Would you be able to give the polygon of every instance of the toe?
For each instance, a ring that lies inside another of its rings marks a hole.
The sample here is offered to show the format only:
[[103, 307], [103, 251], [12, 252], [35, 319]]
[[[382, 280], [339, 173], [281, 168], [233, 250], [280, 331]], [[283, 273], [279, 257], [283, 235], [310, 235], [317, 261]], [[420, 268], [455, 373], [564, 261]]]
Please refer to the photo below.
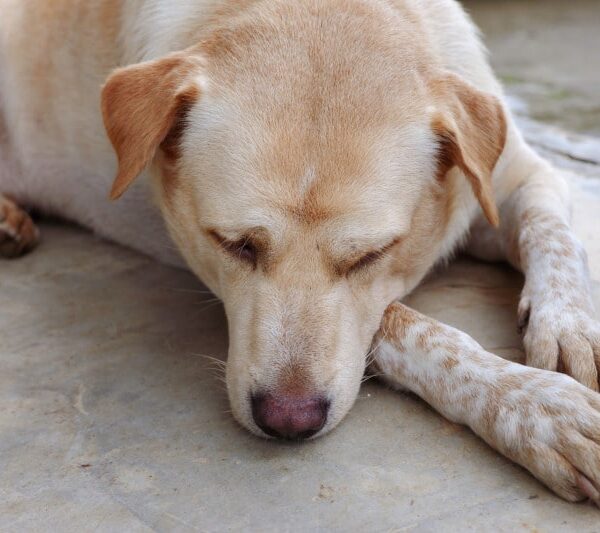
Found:
[[[600, 486], [600, 446], [595, 442], [585, 437], [576, 431], [571, 431], [568, 436], [564, 436], [559, 444], [559, 453], [565, 457], [570, 463], [586, 481], [585, 485], [589, 488], [583, 491], [586, 495], [596, 501], [600, 501], [598, 497], [598, 489]], [[581, 484], [577, 484], [581, 489]]]
[[597, 322], [593, 322], [593, 325], [591, 326], [587, 336], [591, 346], [597, 371], [598, 371], [599, 375], [599, 382], [600, 380], [600, 327]]
[[531, 308], [531, 303], [529, 297], [523, 296], [520, 301], [518, 307], [518, 314], [517, 312], [518, 319], [517, 323], [518, 331], [521, 335], [525, 331], [528, 325], [530, 316]]
[[33, 248], [37, 243], [39, 239], [39, 232], [30, 216], [23, 210], [13, 204], [5, 203], [2, 210], [2, 219], [0, 222], [0, 257], [9, 258], [19, 257]]
[[526, 361], [528, 366], [547, 370], [556, 371], [559, 357], [559, 347], [555, 337], [550, 330], [546, 332], [543, 328], [534, 328], [530, 327], [524, 337], [523, 341], [526, 353]]
[[587, 339], [583, 336], [572, 334], [562, 336], [559, 341], [560, 353], [560, 357], [565, 373], [569, 375], [587, 387], [598, 392], [598, 375], [592, 347]]
[[545, 446], [536, 446], [531, 452], [532, 462], [524, 465], [533, 475], [562, 498], [568, 501], [575, 502], [581, 501], [586, 499], [587, 495], [579, 486], [579, 479], [581, 475], [577, 470], [568, 460], [555, 450]]
[[600, 509], [600, 493], [592, 483], [583, 475], [579, 474], [577, 481], [577, 485], [582, 492]]

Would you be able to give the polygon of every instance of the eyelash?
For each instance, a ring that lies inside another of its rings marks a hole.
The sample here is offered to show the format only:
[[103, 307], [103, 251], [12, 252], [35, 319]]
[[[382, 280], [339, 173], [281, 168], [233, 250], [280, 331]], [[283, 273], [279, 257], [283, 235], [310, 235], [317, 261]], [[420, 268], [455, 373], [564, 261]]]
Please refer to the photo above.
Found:
[[375, 263], [384, 256], [385, 252], [383, 251], [373, 251], [375, 252], [370, 252], [362, 257], [347, 269], [347, 274], [351, 274], [361, 270]]
[[378, 250], [372, 251], [366, 254], [353, 264], [345, 271], [347, 275], [357, 272], [367, 267], [372, 265], [384, 257], [385, 257], [388, 252], [402, 240], [398, 237], [384, 247]]
[[224, 238], [215, 232], [211, 232], [210, 235], [216, 241], [220, 248], [226, 252], [232, 257], [240, 261], [256, 267], [257, 261], [257, 250], [248, 237], [242, 238], [236, 241], [231, 241]]

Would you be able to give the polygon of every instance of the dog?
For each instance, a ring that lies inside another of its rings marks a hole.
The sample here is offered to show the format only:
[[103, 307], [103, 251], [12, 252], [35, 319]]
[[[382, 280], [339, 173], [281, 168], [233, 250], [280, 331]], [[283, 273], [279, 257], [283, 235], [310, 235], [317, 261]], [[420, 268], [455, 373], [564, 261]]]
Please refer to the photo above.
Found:
[[[355, 402], [365, 369], [381, 374], [389, 384], [415, 392], [449, 419], [468, 426], [491, 446], [523, 466], [561, 497], [574, 502], [588, 497], [600, 505], [600, 396], [597, 392], [600, 361], [600, 326], [595, 322], [584, 249], [569, 228], [569, 192], [561, 175], [531, 150], [517, 130], [473, 24], [455, 0], [130, 0], [56, 0], [0, 0], [0, 248], [4, 256], [18, 256], [35, 247], [39, 234], [24, 206], [80, 223], [99, 234], [171, 264], [188, 266], [224, 303], [231, 335], [225, 380], [234, 416], [245, 428], [262, 437], [302, 439], [323, 435], [336, 426]], [[488, 261], [506, 260], [526, 275], [518, 312], [528, 367], [512, 363], [486, 352], [466, 335], [417, 313], [398, 302], [437, 264], [459, 249]], [[178, 251], [166, 245], [171, 237]]]

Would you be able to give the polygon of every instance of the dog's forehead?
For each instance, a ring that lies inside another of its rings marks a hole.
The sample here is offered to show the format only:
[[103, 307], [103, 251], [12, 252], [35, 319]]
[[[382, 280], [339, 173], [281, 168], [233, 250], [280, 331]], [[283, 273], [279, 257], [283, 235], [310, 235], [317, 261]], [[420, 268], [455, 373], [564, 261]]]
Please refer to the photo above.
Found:
[[[211, 209], [225, 204], [239, 216], [250, 216], [258, 209], [282, 210], [314, 221], [338, 214], [369, 209], [394, 203], [410, 204], [432, 174], [431, 167], [435, 145], [427, 112], [428, 94], [422, 71], [423, 64], [412, 26], [400, 20], [390, 23], [397, 14], [393, 9], [369, 7], [347, 10], [341, 18], [324, 3], [318, 14], [307, 14], [299, 4], [278, 2], [271, 17], [243, 17], [226, 32], [216, 31], [206, 51], [206, 71], [203, 75], [201, 97], [187, 117], [184, 150], [186, 169], [205, 190], [203, 194]], [[323, 32], [322, 20], [328, 20], [328, 31]], [[302, 20], [300, 27], [291, 20]]]
[[335, 227], [356, 227], [353, 233], [370, 232], [369, 228], [390, 225], [401, 229], [410, 223], [410, 215], [424, 187], [434, 178], [435, 144], [431, 130], [426, 122], [412, 121], [404, 124], [374, 123], [360, 129], [353, 128], [342, 122], [329, 124], [326, 133], [307, 120], [288, 121], [264, 120], [227, 103], [209, 102], [193, 113], [185, 140], [186, 168], [197, 184], [199, 199], [205, 207], [201, 211], [215, 224], [234, 218], [239, 226], [282, 225], [283, 221], [292, 219], [310, 226], [336, 220]]

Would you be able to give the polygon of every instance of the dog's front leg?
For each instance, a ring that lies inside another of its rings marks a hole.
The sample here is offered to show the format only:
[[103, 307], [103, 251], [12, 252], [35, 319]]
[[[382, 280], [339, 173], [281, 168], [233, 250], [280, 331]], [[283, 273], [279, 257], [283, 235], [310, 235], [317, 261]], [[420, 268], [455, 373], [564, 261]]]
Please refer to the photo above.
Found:
[[538, 368], [563, 371], [594, 390], [598, 390], [598, 369], [600, 365], [600, 324], [596, 322], [585, 252], [580, 242], [569, 227], [569, 193], [565, 181], [553, 167], [525, 148], [506, 169], [507, 181], [522, 180], [520, 184], [501, 206], [501, 225], [498, 231], [479, 223], [474, 226], [469, 250], [480, 256], [496, 252], [499, 258], [505, 258], [524, 273], [526, 279], [518, 310], [518, 323], [522, 332], [527, 364]]
[[398, 303], [392, 303], [386, 311], [380, 331], [375, 339], [374, 370], [395, 387], [408, 389], [418, 395], [451, 421], [467, 425], [495, 449], [523, 466], [560, 496], [570, 501], [577, 501], [589, 497], [600, 506], [600, 396], [566, 375], [524, 366], [503, 359], [487, 352], [466, 334], [428, 318]]

